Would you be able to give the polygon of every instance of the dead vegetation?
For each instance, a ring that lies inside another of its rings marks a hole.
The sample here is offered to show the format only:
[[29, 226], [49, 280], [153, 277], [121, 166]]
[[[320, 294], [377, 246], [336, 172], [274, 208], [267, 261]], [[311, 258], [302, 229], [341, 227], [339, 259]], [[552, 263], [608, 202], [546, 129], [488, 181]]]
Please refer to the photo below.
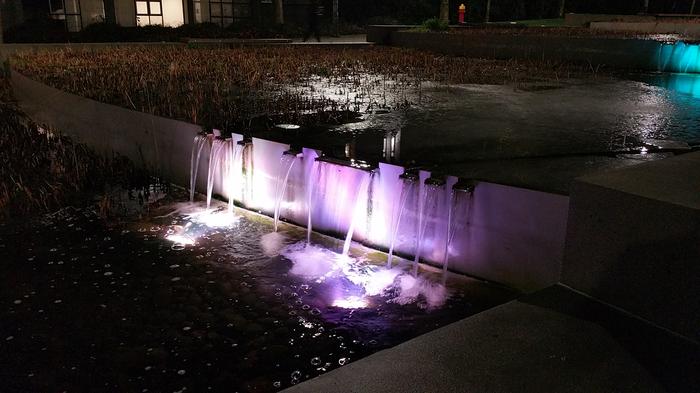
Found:
[[[200, 124], [206, 128], [215, 128], [238, 132], [247, 132], [260, 125], [252, 119], [274, 115], [279, 122], [302, 123], [327, 121], [339, 112], [363, 111], [378, 106], [393, 109], [412, 104], [408, 95], [396, 92], [419, 92], [423, 83], [466, 84], [515, 84], [592, 76], [588, 69], [563, 63], [542, 61], [469, 59], [398, 48], [358, 48], [332, 49], [320, 47], [248, 47], [229, 49], [206, 49], [137, 46], [94, 51], [67, 50], [19, 54], [13, 60], [13, 65], [18, 71], [59, 89], [104, 102], [144, 112]], [[313, 80], [320, 81], [330, 94], [314, 91]], [[385, 97], [378, 103], [376, 97]]]

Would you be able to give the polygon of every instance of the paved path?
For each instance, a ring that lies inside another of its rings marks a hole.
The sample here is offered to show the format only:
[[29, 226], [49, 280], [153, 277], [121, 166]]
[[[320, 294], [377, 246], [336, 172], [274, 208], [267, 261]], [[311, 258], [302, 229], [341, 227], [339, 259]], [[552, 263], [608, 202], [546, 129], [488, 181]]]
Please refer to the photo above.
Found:
[[539, 306], [513, 301], [434, 331], [390, 349], [378, 353], [286, 390], [287, 393], [311, 392], [492, 392], [660, 392], [664, 390], [646, 370], [604, 329], [598, 325]]
[[372, 43], [367, 42], [366, 38], [366, 34], [359, 34], [357, 35], [343, 35], [338, 37], [326, 36], [321, 36], [321, 42], [318, 42], [312, 37], [305, 42], [300, 38], [293, 38], [293, 44], [298, 45], [302, 44], [307, 45], [372, 45]]

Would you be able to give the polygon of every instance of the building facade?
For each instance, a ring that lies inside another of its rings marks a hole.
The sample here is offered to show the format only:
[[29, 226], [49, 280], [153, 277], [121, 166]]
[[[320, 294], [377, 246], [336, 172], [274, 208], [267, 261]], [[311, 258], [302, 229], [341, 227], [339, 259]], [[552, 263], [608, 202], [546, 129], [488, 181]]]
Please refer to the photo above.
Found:
[[[116, 23], [122, 26], [136, 26], [159, 25], [175, 27], [185, 24], [209, 22], [225, 27], [237, 24], [263, 22], [263, 18], [268, 18], [272, 22], [274, 15], [273, 0], [44, 0], [43, 5], [35, 0], [7, 0], [3, 3], [2, 7], [4, 28], [23, 22], [23, 15], [40, 16], [65, 21], [66, 29], [71, 32], [76, 32], [93, 23], [106, 22]], [[284, 0], [285, 21], [301, 23], [305, 17], [305, 9], [311, 0]]]

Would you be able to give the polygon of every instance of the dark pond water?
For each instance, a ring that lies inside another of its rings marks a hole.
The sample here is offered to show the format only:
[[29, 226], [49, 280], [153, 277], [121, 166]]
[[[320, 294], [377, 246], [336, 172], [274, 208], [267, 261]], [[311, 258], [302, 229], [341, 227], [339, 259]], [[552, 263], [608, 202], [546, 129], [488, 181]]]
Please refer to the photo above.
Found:
[[[572, 179], [581, 175], [667, 157], [672, 154], [639, 154], [643, 147], [653, 152], [660, 147], [669, 147], [659, 141], [700, 145], [700, 76], [691, 74], [637, 74], [614, 78], [580, 81], [572, 80], [515, 87], [482, 85], [444, 86], [425, 84], [420, 88], [397, 90], [390, 101], [411, 103], [399, 108], [383, 108], [380, 98], [362, 97], [378, 105], [360, 108], [365, 112], [361, 120], [340, 126], [320, 126], [290, 133], [281, 131], [267, 136], [320, 148], [335, 156], [350, 154], [360, 159], [393, 161], [412, 166], [425, 166], [443, 173], [563, 193], [567, 193]], [[314, 93], [333, 97], [335, 87], [314, 86]], [[391, 153], [392, 140], [394, 145], [393, 157]]]
[[161, 200], [141, 219], [122, 220], [120, 224], [105, 222], [89, 209], [66, 209], [31, 222], [0, 225], [0, 378], [3, 392], [78, 391], [197, 392], [201, 391], [252, 392], [277, 391], [515, 297], [514, 291], [467, 278], [451, 278], [447, 289], [438, 285], [428, 271], [416, 282], [399, 270], [389, 275], [389, 285], [373, 288], [361, 279], [389, 274], [373, 264], [384, 263], [381, 255], [364, 249], [353, 250], [353, 258], [339, 259], [337, 241], [321, 239], [310, 247], [298, 242], [306, 236], [301, 230], [286, 226], [280, 234], [271, 234], [271, 220], [248, 214], [232, 218], [227, 215], [184, 214], [201, 211], [201, 206], [177, 204], [169, 197]]

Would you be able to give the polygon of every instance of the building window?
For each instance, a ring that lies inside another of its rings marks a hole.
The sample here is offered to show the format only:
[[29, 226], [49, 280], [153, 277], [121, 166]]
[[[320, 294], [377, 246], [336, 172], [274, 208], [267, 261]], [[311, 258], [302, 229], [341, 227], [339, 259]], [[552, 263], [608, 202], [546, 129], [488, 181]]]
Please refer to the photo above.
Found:
[[57, 20], [61, 20], [65, 22], [66, 28], [69, 32], [76, 32], [82, 30], [82, 23], [80, 3], [79, 0], [49, 0], [50, 17]]
[[233, 0], [214, 0], [209, 2], [210, 10], [210, 21], [223, 27], [227, 27], [233, 23]]
[[193, 3], [193, 5], [194, 19], [196, 23], [201, 23], [203, 22], [201, 1], [195, 0]]
[[154, 1], [136, 1], [136, 22], [137, 26], [156, 25], [163, 25], [163, 21], [162, 2], [159, 0]]

